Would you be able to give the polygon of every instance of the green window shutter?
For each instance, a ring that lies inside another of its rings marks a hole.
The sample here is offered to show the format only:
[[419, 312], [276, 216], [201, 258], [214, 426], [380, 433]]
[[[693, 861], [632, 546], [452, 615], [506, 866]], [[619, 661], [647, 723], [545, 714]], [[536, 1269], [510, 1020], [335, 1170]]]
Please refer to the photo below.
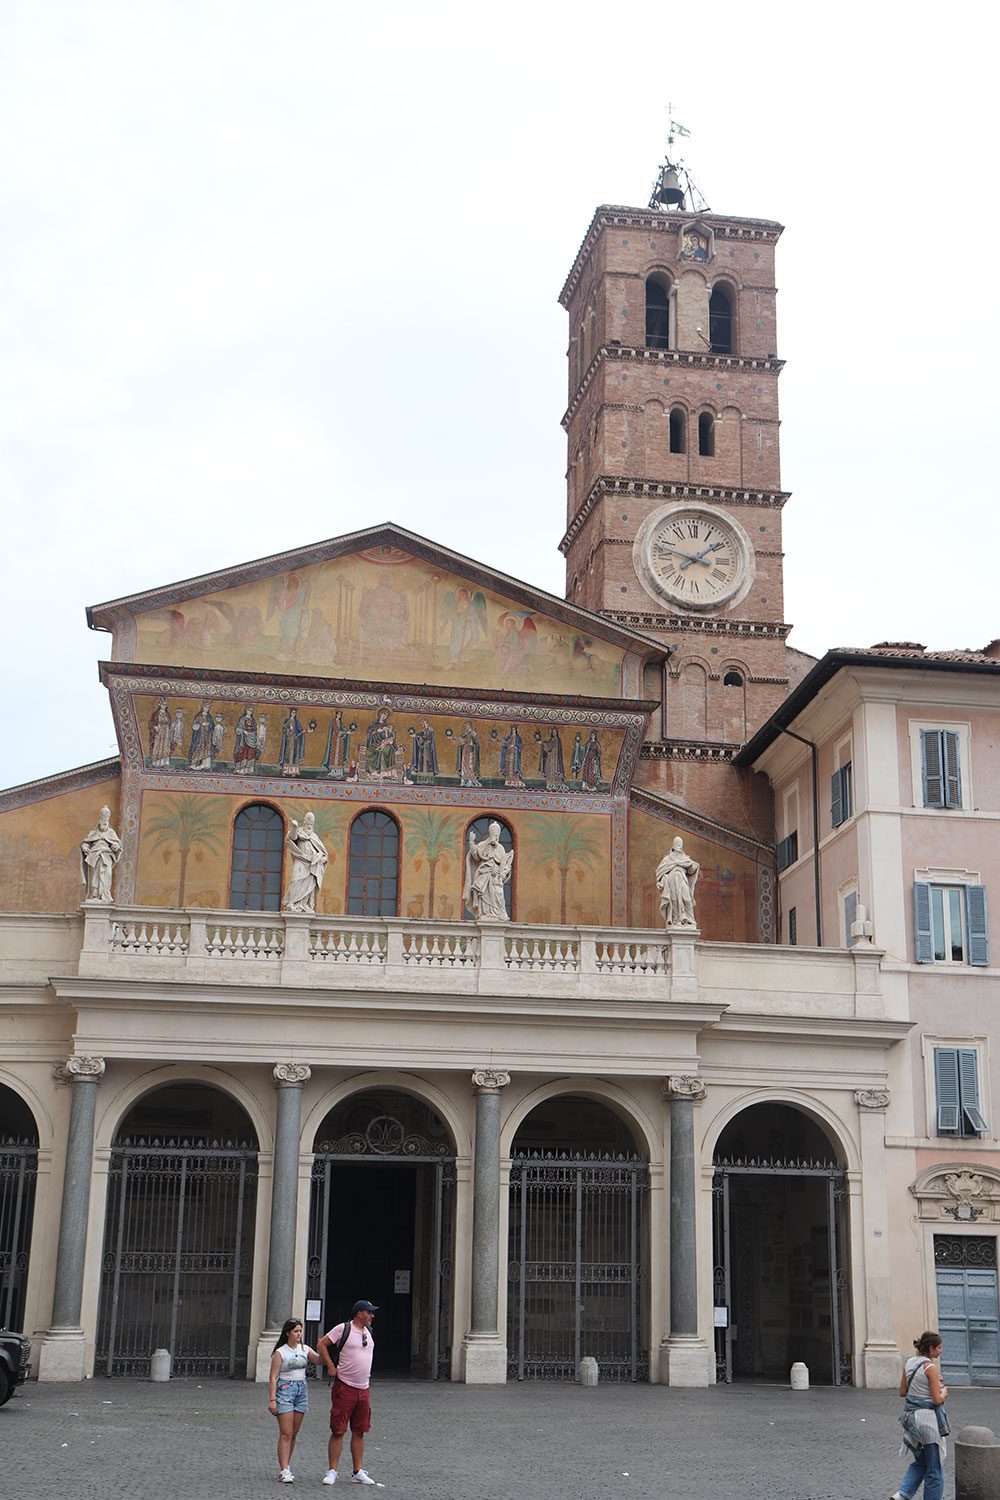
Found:
[[856, 918], [857, 908], [857, 890], [846, 893], [844, 900], [845, 936], [846, 946], [850, 947], [854, 945], [855, 940], [851, 933], [851, 927]]
[[853, 815], [853, 769], [852, 762], [848, 762], [841, 768], [842, 790], [842, 799], [843, 817], [845, 821]]
[[914, 882], [913, 890], [914, 896], [914, 920], [915, 954], [917, 963], [930, 963], [934, 961], [934, 955], [931, 918], [930, 884], [925, 882]]
[[968, 961], [970, 965], [988, 967], [990, 963], [986, 890], [982, 885], [966, 886], [966, 909], [968, 940]]
[[944, 806], [944, 786], [942, 756], [941, 732], [934, 730], [920, 730], [921, 746], [923, 806]]
[[936, 1048], [934, 1053], [937, 1114], [937, 1134], [958, 1134], [960, 1127], [960, 1098], [958, 1048]]
[[942, 731], [942, 756], [944, 772], [944, 805], [950, 808], [962, 807], [959, 735], [954, 731]]
[[972, 1132], [979, 1134], [987, 1134], [988, 1130], [979, 1106], [978, 1075], [978, 1057], [976, 1049], [963, 1048], [957, 1049], [959, 1074], [960, 1094], [962, 1113]]
[[843, 807], [843, 771], [839, 769], [832, 774], [831, 781], [831, 823], [833, 827], [837, 827], [844, 821], [845, 815]]

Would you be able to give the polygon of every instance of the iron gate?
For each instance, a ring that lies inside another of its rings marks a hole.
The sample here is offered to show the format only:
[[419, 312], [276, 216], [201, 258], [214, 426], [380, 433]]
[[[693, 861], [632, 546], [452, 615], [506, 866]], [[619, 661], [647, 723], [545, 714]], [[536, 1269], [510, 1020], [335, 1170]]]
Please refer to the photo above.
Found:
[[646, 1271], [644, 1206], [648, 1184], [648, 1164], [636, 1158], [573, 1157], [553, 1154], [514, 1158], [510, 1171], [507, 1338], [509, 1375], [521, 1379], [576, 1379], [580, 1357], [596, 1357], [602, 1381], [635, 1381], [648, 1379], [648, 1351], [642, 1328]]
[[199, 1376], [244, 1374], [248, 1347], [257, 1177], [257, 1149], [247, 1144], [228, 1145], [175, 1142], [140, 1141], [112, 1148], [97, 1344], [97, 1370], [108, 1375], [148, 1375], [153, 1349], [166, 1348], [171, 1352], [173, 1374]]
[[938, 1327], [944, 1340], [942, 1374], [949, 1385], [1000, 1385], [1000, 1312], [998, 1308], [997, 1243], [995, 1236], [935, 1236], [934, 1244], [938, 1305]]
[[0, 1328], [15, 1330], [22, 1328], [37, 1170], [38, 1147], [26, 1139], [0, 1138]]
[[[400, 1119], [380, 1114], [362, 1129], [332, 1141], [316, 1142], [311, 1179], [309, 1235], [306, 1301], [319, 1301], [322, 1319], [327, 1314], [327, 1277], [331, 1207], [331, 1179], [334, 1166], [375, 1161], [390, 1165], [405, 1165], [421, 1169], [431, 1176], [431, 1218], [429, 1254], [421, 1257], [416, 1288], [419, 1310], [413, 1346], [427, 1352], [427, 1363], [431, 1379], [449, 1378], [452, 1358], [455, 1164], [449, 1144], [411, 1132]], [[319, 1337], [327, 1330], [323, 1321], [306, 1318], [305, 1339], [314, 1348]], [[311, 1367], [310, 1374], [319, 1375], [320, 1371]]]
[[739, 1326], [730, 1324], [734, 1287], [731, 1238], [731, 1179], [735, 1176], [814, 1178], [826, 1181], [827, 1213], [827, 1249], [829, 1261], [829, 1313], [832, 1384], [849, 1385], [853, 1383], [850, 1335], [849, 1280], [847, 1266], [847, 1179], [845, 1169], [835, 1164], [799, 1159], [717, 1160], [713, 1178], [714, 1266], [713, 1279], [716, 1314], [715, 1343], [717, 1382], [733, 1382], [733, 1340], [741, 1334], [745, 1338], [754, 1325], [756, 1310], [754, 1292], [744, 1297], [738, 1310]]

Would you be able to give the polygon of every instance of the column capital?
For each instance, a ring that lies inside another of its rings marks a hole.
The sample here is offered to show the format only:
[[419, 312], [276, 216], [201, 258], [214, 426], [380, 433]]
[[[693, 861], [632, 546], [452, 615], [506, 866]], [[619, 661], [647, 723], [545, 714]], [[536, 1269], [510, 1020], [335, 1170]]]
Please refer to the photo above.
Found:
[[703, 1080], [700, 1076], [690, 1075], [671, 1075], [665, 1079], [661, 1090], [667, 1099], [689, 1099], [693, 1101], [704, 1099], [706, 1095], [706, 1088]]
[[490, 1068], [476, 1069], [471, 1076], [471, 1082], [476, 1093], [493, 1093], [497, 1094], [510, 1083], [510, 1075], [507, 1071]]
[[67, 1084], [79, 1080], [99, 1079], [103, 1076], [106, 1066], [105, 1059], [98, 1057], [73, 1055], [64, 1063], [53, 1064], [53, 1077], [59, 1082]]
[[273, 1069], [273, 1079], [276, 1087], [300, 1087], [311, 1079], [311, 1068], [305, 1064], [290, 1062], [276, 1064]]
[[855, 1089], [854, 1100], [861, 1111], [881, 1112], [886, 1110], [890, 1101], [890, 1091], [886, 1088]]

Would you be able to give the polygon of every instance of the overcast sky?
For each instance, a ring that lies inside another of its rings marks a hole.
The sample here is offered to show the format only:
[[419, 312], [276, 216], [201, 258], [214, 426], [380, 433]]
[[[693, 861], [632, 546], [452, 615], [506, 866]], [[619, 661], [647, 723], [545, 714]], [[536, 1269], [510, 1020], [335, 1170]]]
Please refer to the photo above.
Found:
[[979, 6], [955, 4], [920, 17], [912, 4], [671, 6], [662, 3], [346, 4], [340, 0], [0, 1], [0, 458], [5, 729], [0, 738], [0, 786], [37, 777], [115, 753], [111, 718], [95, 667], [111, 638], [86, 630], [84, 606], [389, 519], [559, 594], [563, 591], [565, 316], [556, 299], [596, 204], [644, 204], [664, 149], [668, 100], [691, 133], [684, 155], [715, 212], [776, 218], [788, 226], [778, 248], [782, 428], [787, 616], [801, 650], [896, 639], [978, 647], [1000, 633], [997, 593], [996, 374], [996, 87]]

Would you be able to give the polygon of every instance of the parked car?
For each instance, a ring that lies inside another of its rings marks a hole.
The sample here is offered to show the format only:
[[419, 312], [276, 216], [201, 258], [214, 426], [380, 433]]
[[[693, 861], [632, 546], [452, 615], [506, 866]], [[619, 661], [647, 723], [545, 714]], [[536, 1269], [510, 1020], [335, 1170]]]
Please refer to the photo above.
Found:
[[22, 1384], [27, 1378], [30, 1370], [31, 1344], [23, 1335], [7, 1330], [0, 1330], [0, 1406], [6, 1403], [18, 1385]]

